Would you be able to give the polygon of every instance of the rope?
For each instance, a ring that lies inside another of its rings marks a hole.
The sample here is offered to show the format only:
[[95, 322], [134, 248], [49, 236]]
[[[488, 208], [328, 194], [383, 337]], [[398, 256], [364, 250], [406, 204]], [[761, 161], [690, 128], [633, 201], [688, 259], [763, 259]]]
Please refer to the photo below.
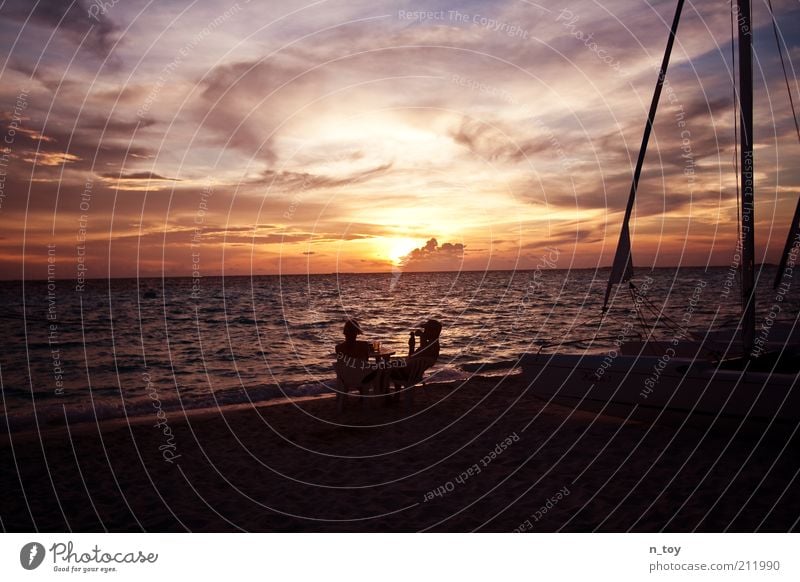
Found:
[[631, 284], [631, 291], [635, 306], [637, 309], [637, 315], [641, 314], [640, 321], [647, 331], [649, 328], [646, 321], [646, 317], [643, 313], [643, 308], [647, 308], [651, 315], [656, 320], [652, 328], [654, 331], [659, 324], [664, 328], [676, 334], [680, 332], [682, 337], [688, 337], [694, 340], [698, 339], [688, 330], [684, 330], [679, 323], [667, 315], [658, 307], [645, 295], [640, 293], [636, 287]]
[[648, 326], [640, 308], [641, 302], [637, 301], [637, 298], [645, 299], [644, 295], [638, 289], [633, 282], [629, 282], [629, 290], [637, 319], [642, 329], [642, 332], [648, 336], [651, 334], [650, 326]]

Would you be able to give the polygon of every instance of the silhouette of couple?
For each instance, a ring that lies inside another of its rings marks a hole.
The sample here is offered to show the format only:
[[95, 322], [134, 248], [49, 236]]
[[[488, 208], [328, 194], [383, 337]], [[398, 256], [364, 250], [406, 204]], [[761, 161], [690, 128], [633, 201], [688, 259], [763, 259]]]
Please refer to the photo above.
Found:
[[[396, 389], [412, 386], [420, 381], [425, 370], [434, 365], [439, 357], [440, 344], [439, 340], [443, 325], [438, 320], [430, 319], [419, 329], [410, 333], [408, 357], [389, 359], [373, 353], [371, 343], [357, 339], [363, 332], [356, 319], [350, 319], [345, 322], [343, 332], [346, 340], [336, 346], [337, 359], [345, 361], [349, 367], [361, 365], [362, 369], [370, 368], [388, 371], [380, 380], [381, 390], [389, 380], [394, 384]], [[378, 375], [378, 370], [363, 377], [363, 383], [373, 382]], [[375, 366], [370, 366], [368, 362], [371, 355], [379, 359]], [[415, 339], [418, 335], [420, 340], [417, 348]]]

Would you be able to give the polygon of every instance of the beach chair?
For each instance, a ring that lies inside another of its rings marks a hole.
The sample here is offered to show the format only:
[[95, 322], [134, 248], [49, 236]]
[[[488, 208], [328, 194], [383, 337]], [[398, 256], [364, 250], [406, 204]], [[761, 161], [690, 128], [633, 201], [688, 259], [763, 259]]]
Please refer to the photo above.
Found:
[[407, 407], [413, 404], [414, 386], [420, 383], [424, 384], [424, 372], [435, 365], [438, 360], [439, 352], [439, 341], [443, 325], [435, 319], [430, 319], [423, 325], [423, 329], [420, 335], [422, 344], [419, 350], [414, 350], [413, 334], [409, 344], [409, 356], [405, 361], [405, 365], [397, 368], [392, 368], [389, 374], [389, 380], [395, 385], [395, 389], [403, 394], [402, 400]]
[[377, 379], [374, 368], [368, 361], [351, 359], [346, 362], [342, 361], [338, 361], [333, 365], [336, 373], [336, 393], [337, 411], [343, 411], [349, 392], [354, 391], [358, 391], [361, 398], [365, 397]]
[[405, 406], [409, 406], [413, 404], [414, 386], [421, 383], [424, 385], [424, 372], [434, 366], [437, 360], [434, 358], [407, 358], [405, 366], [393, 369], [389, 372], [389, 380], [394, 384], [395, 388], [402, 396], [402, 400]]

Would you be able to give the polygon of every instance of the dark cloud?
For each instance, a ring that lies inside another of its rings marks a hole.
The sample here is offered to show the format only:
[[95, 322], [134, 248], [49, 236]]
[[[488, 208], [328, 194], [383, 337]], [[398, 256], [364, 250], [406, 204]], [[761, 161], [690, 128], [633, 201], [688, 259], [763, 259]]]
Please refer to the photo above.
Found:
[[11, 0], [3, 4], [0, 15], [20, 23], [27, 21], [57, 30], [57, 34], [67, 37], [77, 45], [86, 37], [83, 45], [100, 57], [108, 56], [121, 31], [119, 27], [98, 7], [102, 4], [83, 0], [40, 0], [33, 2], [26, 0]]
[[373, 235], [358, 233], [334, 233], [326, 234], [314, 233], [313, 240], [317, 242], [330, 242], [347, 241], [374, 238]]
[[526, 139], [520, 137], [519, 132], [511, 130], [503, 131], [500, 127], [499, 122], [492, 124], [464, 117], [458, 128], [451, 131], [451, 136], [454, 142], [465, 147], [481, 158], [492, 161], [501, 161], [518, 162], [526, 160], [538, 153], [542, 152], [551, 148], [551, 143], [549, 139], [543, 138]]
[[[562, 188], [549, 187], [543, 196], [538, 190], [538, 184], [531, 183], [528, 195], [521, 196], [540, 204], [544, 202], [551, 211], [566, 208], [577, 212], [593, 210], [606, 210], [610, 213], [620, 213], [624, 211], [629, 195], [631, 180], [631, 174], [627, 172], [616, 172], [601, 176], [600, 180], [585, 179], [577, 183], [574, 191]], [[664, 214], [668, 212], [678, 212], [686, 209], [695, 199], [700, 197], [700, 193], [693, 195], [686, 187], [665, 189], [665, 184], [661, 174], [669, 169], [669, 175], [677, 178], [683, 175], [681, 168], [671, 165], [640, 179], [635, 208], [636, 215], [640, 217]]]
[[324, 188], [332, 188], [362, 183], [388, 172], [392, 167], [392, 162], [339, 177], [315, 174], [284, 171], [265, 170], [258, 179], [252, 181], [252, 184], [265, 185], [271, 188], [294, 190], [306, 190]]
[[[18, 129], [14, 146], [14, 154], [19, 161], [37, 165], [32, 177], [38, 180], [64, 180], [60, 164], [48, 166], [41, 163], [43, 159], [60, 159], [64, 162], [68, 162], [70, 169], [76, 172], [85, 172], [85, 178], [98, 170], [102, 171], [103, 175], [118, 177], [111, 169], [133, 168], [154, 157], [154, 150], [140, 145], [127, 143], [131, 136], [116, 139], [112, 130], [101, 139], [97, 130], [84, 129], [80, 126], [71, 132], [59, 124], [43, 127], [34, 119], [28, 119], [24, 121], [22, 132]], [[23, 170], [30, 176], [30, 168]]]
[[547, 234], [542, 236], [542, 240], [522, 245], [518, 248], [525, 250], [536, 249], [540, 249], [550, 246], [568, 246], [575, 245], [580, 243], [585, 244], [600, 242], [604, 239], [605, 234], [600, 227], [592, 228], [585, 223], [580, 223], [576, 222], [551, 229]]
[[149, 118], [126, 121], [116, 119], [96, 118], [91, 118], [81, 122], [80, 127], [83, 129], [102, 130], [104, 135], [131, 135], [134, 131], [156, 125], [156, 120]]
[[702, 122], [711, 116], [719, 117], [727, 115], [729, 118], [732, 114], [732, 95], [727, 97], [715, 97], [708, 99], [701, 96], [695, 97], [687, 103], [682, 104], [687, 123]]
[[306, 68], [300, 62], [292, 65], [279, 62], [280, 56], [268, 60], [260, 59], [231, 63], [215, 67], [198, 82], [201, 92], [194, 106], [195, 114], [212, 134], [215, 141], [271, 162], [276, 161], [272, 133], [308, 94], [317, 94], [321, 88], [319, 79], [320, 73], [305, 73]]
[[174, 181], [181, 181], [177, 178], [166, 177], [153, 172], [145, 171], [140, 172], [120, 173], [106, 173], [102, 174], [102, 177], [115, 180], [142, 180], [147, 181], [151, 180]]

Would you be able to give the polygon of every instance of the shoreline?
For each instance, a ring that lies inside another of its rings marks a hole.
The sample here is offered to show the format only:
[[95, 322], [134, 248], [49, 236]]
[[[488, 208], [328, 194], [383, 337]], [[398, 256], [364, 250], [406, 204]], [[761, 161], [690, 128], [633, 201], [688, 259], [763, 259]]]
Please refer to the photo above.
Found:
[[[70, 421], [70, 429], [81, 430], [87, 425], [93, 427], [99, 424], [116, 423], [140, 423], [156, 417], [162, 408], [167, 416], [190, 416], [222, 410], [232, 411], [245, 408], [279, 405], [334, 396], [335, 376], [327, 380], [316, 382], [318, 391], [305, 394], [289, 395], [285, 393], [306, 388], [312, 384], [307, 381], [297, 380], [281, 384], [259, 386], [261, 390], [272, 391], [279, 395], [252, 400], [244, 398], [238, 401], [228, 401], [218, 404], [211, 401], [200, 403], [189, 398], [184, 404], [179, 400], [158, 400], [159, 406], [151, 406], [152, 401], [147, 399], [129, 404], [128, 408], [115, 408], [116, 414], [98, 417], [96, 411], [89, 407], [73, 408], [74, 402], [59, 405], [48, 402], [37, 409], [38, 421], [31, 415], [19, 415], [13, 412], [6, 419], [5, 431], [0, 432], [0, 443], [8, 442], [9, 433], [16, 438], [30, 433], [34, 435], [64, 428], [66, 421], [62, 413], [66, 405], [67, 414], [76, 414], [80, 417]], [[514, 367], [515, 362], [510, 360], [493, 363], [473, 363], [450, 367], [443, 367], [427, 382], [433, 384], [448, 384], [464, 381], [477, 372], [483, 377], [519, 374], [519, 369]], [[226, 391], [215, 393], [215, 397], [225, 396]], [[12, 430], [8, 424], [21, 426]], [[435, 380], [436, 376], [442, 376], [442, 380]], [[100, 405], [107, 404], [101, 400]]]

